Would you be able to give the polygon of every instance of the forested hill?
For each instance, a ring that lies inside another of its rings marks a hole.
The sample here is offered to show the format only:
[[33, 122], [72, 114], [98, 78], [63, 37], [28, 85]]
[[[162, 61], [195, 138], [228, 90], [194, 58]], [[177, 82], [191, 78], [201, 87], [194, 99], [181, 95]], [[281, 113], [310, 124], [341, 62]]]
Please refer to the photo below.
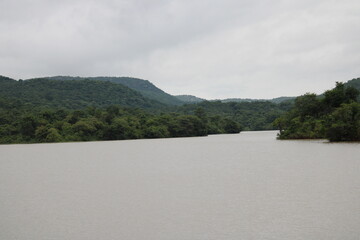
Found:
[[297, 97], [277, 97], [279, 98], [267, 99], [259, 99], [241, 98], [231, 98], [220, 100], [220, 101], [225, 103], [230, 102], [240, 102], [238, 103], [245, 102], [264, 102], [266, 101], [274, 103], [280, 103], [288, 101], [292, 101]]
[[207, 100], [200, 98], [199, 98], [195, 96], [191, 95], [177, 95], [175, 97], [177, 98], [181, 101], [185, 103], [197, 103], [202, 102]]
[[[219, 119], [225, 118], [241, 124], [244, 130], [263, 130], [276, 129], [277, 127], [272, 124], [274, 120], [289, 110], [295, 104], [295, 110], [292, 110], [278, 121], [279, 125], [282, 129], [289, 128], [294, 122], [299, 120], [301, 122], [296, 122], [296, 135], [285, 135], [290, 131], [283, 131], [282, 137], [285, 138], [288, 136], [298, 138], [317, 137], [321, 135], [308, 135], [313, 133], [311, 129], [305, 133], [301, 133], [297, 131], [307, 129], [308, 126], [316, 126], [314, 122], [308, 121], [302, 117], [298, 118], [299, 105], [304, 104], [305, 100], [310, 102], [314, 101], [315, 105], [324, 108], [310, 114], [323, 114], [321, 120], [323, 122], [329, 112], [326, 102], [323, 98], [332, 99], [325, 94], [319, 96], [313, 95], [295, 100], [285, 97], [273, 102], [256, 100], [257, 101], [239, 102], [205, 101], [190, 104], [180, 105], [167, 105], [146, 97], [138, 91], [136, 91], [120, 83], [120, 79], [124, 82], [126, 80], [128, 85], [138, 89], [147, 89], [151, 92], [161, 91], [148, 81], [129, 78], [113, 78], [101, 77], [88, 79], [76, 77], [59, 77], [31, 79], [23, 81], [21, 80], [17, 81], [9, 78], [0, 76], [0, 107], [12, 110], [20, 107], [29, 110], [29, 106], [34, 106], [43, 109], [57, 109], [82, 110], [90, 106], [101, 108], [106, 108], [112, 105], [119, 105], [123, 107], [149, 109], [154, 113], [189, 115], [195, 116], [199, 111], [204, 113], [199, 115], [205, 122], [212, 123], [221, 122]], [[343, 84], [345, 90], [350, 86], [360, 89], [360, 77]], [[222, 129], [213, 125], [209, 126], [213, 129]], [[209, 131], [209, 133], [216, 132], [224, 132], [223, 130]], [[341, 91], [336, 91], [340, 96], [335, 95], [341, 99], [341, 95]], [[318, 120], [316, 116], [314, 119]]]
[[59, 76], [54, 77], [49, 77], [50, 79], [57, 80], [87, 80], [106, 81], [126, 86], [140, 93], [146, 97], [168, 105], [182, 105], [183, 103], [182, 101], [158, 88], [153, 84], [147, 80], [137, 78], [123, 77], [93, 77], [83, 78], [79, 77]]
[[71, 80], [67, 81], [54, 80], [42, 78], [41, 79], [21, 80], [17, 81], [6, 77], [0, 77], [0, 98], [11, 99], [29, 105], [45, 107], [58, 107], [70, 109], [78, 109], [90, 106], [102, 107], [117, 104], [126, 107], [162, 109], [165, 105], [157, 101], [149, 99], [137, 92], [125, 86], [106, 81]]
[[4, 82], [9, 81], [13, 81], [13, 79], [11, 79], [11, 78], [0, 75], [0, 81]]
[[353, 87], [359, 90], [360, 90], [360, 78], [355, 78], [345, 83], [345, 86], [348, 87]]
[[0, 76], [0, 144], [21, 143], [85, 141], [132, 139], [203, 136], [210, 134], [237, 133], [241, 132], [241, 125], [233, 120], [222, 116], [209, 119], [202, 115], [174, 113], [169, 106], [147, 98], [135, 91], [125, 86], [107, 81], [85, 80], [66, 80], [37, 79], [16, 81], [12, 79]]

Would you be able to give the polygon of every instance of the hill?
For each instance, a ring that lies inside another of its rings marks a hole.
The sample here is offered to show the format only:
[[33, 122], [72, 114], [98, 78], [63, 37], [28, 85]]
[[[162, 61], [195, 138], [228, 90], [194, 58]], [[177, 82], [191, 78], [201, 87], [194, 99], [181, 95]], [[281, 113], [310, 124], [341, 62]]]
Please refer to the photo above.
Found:
[[[267, 101], [274, 103], [280, 103], [291, 100], [293, 100], [297, 97], [277, 97], [279, 98], [267, 99], [259, 99], [241, 98], [230, 98], [221, 100], [220, 101], [225, 103], [230, 102], [260, 102], [258, 101], [262, 102]], [[219, 101], [220, 100], [215, 100], [215, 101]]]
[[195, 96], [191, 95], [176, 95], [175, 97], [181, 101], [185, 103], [197, 103], [202, 102], [207, 100], [205, 99], [199, 98]]
[[[105, 107], [115, 104], [127, 107], [137, 107], [147, 109], [158, 112], [176, 112], [181, 115], [185, 114], [195, 115], [198, 108], [203, 108], [205, 113], [209, 118], [209, 122], [218, 122], [218, 117], [220, 116], [242, 124], [246, 130], [260, 130], [273, 129], [272, 122], [275, 118], [280, 116], [283, 112], [289, 108], [285, 103], [280, 105], [269, 102], [264, 102], [260, 101], [235, 103], [233, 102], [223, 103], [219, 101], [211, 101], [193, 102], [201, 100], [197, 97], [186, 95], [187, 101], [194, 100], [190, 105], [169, 107], [154, 100], [149, 99], [127, 87], [122, 84], [113, 82], [120, 78], [115, 78], [109, 82], [109, 78], [87, 79], [77, 77], [58, 77], [35, 79], [20, 81], [4, 78], [3, 84], [0, 84], [0, 97], [20, 101], [20, 102], [44, 108], [48, 107], [53, 108], [82, 109], [87, 106]], [[137, 88], [146, 81], [135, 81]], [[154, 85], [146, 84], [142, 88], [150, 87]], [[4, 101], [8, 104], [12, 101]], [[211, 132], [220, 132], [216, 130]]]
[[0, 98], [4, 98], [19, 101], [25, 104], [44, 107], [59, 107], [71, 109], [76, 109], [83, 108], [87, 106], [91, 106], [102, 107], [117, 104], [125, 107], [144, 108], [162, 108], [166, 106], [159, 102], [147, 98], [135, 91], [125, 86], [106, 81], [72, 80], [65, 81], [48, 79], [44, 78], [27, 80], [23, 81], [21, 80], [17, 81], [12, 79], [2, 77], [0, 80]]
[[220, 101], [224, 103], [233, 102], [241, 103], [242, 102], [250, 102], [263, 101], [267, 101], [263, 99], [257, 99], [241, 98], [227, 98], [229, 99], [224, 99], [218, 100], [220, 99], [214, 100], [212, 101]]
[[58, 80], [44, 78], [18, 81], [0, 76], [0, 144], [19, 143], [84, 141], [114, 140], [148, 138], [186, 137], [197, 136], [205, 136], [209, 134], [238, 133], [242, 130], [239, 123], [224, 117], [208, 119], [197, 116], [170, 112], [176, 108], [171, 108], [167, 105], [147, 98], [135, 91], [123, 85], [107, 81], [89, 80]]
[[153, 84], [150, 81], [137, 78], [123, 77], [93, 77], [83, 78], [79, 77], [61, 76], [56, 76], [54, 77], [49, 77], [49, 79], [58, 80], [86, 80], [105, 81], [123, 85], [142, 94], [144, 96], [150, 99], [169, 105], [182, 105], [183, 103], [182, 101], [158, 88]]
[[275, 103], [281, 103], [289, 101], [294, 101], [296, 97], [277, 97], [279, 98], [274, 98], [269, 100], [270, 102]]
[[11, 78], [0, 75], [0, 83], [2, 81], [3, 82], [10, 81], [14, 80], [12, 79]]
[[[267, 101], [278, 104], [284, 102], [290, 101], [294, 101], [296, 98], [297, 97], [292, 97], [282, 96], [284, 97], [279, 97], [271, 99], [260, 99], [240, 98], [233, 98], [223, 99], [221, 100], [220, 101], [225, 103], [230, 102], [255, 102], [262, 101], [260, 102]], [[353, 79], [348, 81], [344, 83], [344, 86], [347, 87], [353, 87], [357, 89], [358, 90], [360, 90], [360, 78], [355, 78]], [[320, 94], [319, 97], [323, 97], [324, 95], [325, 94]], [[215, 101], [219, 101], [219, 100], [213, 100]]]
[[354, 79], [347, 81], [344, 85], [347, 87], [353, 87], [360, 91], [360, 78], [354, 78]]

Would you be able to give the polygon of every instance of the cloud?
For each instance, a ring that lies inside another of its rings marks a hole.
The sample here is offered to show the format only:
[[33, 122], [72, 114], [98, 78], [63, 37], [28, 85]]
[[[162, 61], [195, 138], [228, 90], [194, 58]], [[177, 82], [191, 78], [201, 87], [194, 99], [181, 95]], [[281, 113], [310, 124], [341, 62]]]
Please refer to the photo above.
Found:
[[0, 5], [0, 31], [5, 34], [0, 40], [0, 58], [1, 74], [17, 78], [28, 78], [37, 76], [64, 75], [96, 76], [103, 75], [140, 77], [151, 81], [164, 90], [174, 94], [187, 93], [209, 98], [242, 97], [263, 98], [287, 95], [298, 95], [309, 91], [318, 93], [333, 86], [335, 81], [347, 80], [359, 76], [360, 52], [360, 4], [357, 0], [351, 1], [310, 1], [306, 0], [282, 1], [244, 1], [226, 0], [222, 1], [208, 0], [190, 1], [186, 0], [122, 1], [109, 0], [97, 1], [76, 0], [70, 1], [21, 0], [17, 1], [1, 0]]

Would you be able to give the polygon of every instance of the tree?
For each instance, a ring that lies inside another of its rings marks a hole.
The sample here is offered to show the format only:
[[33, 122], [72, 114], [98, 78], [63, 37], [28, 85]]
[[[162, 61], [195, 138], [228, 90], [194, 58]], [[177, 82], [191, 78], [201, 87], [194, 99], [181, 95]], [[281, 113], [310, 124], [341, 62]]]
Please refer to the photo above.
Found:
[[230, 119], [224, 119], [224, 129], [225, 133], [239, 133], [241, 131], [241, 127], [240, 124]]
[[306, 94], [296, 98], [295, 103], [295, 108], [297, 112], [298, 110], [299, 115], [303, 118], [306, 116], [312, 116], [314, 117], [319, 115], [321, 111], [321, 107], [320, 102], [317, 98], [317, 95], [312, 93], [308, 93]]
[[330, 141], [360, 141], [360, 104], [355, 102], [347, 104], [343, 104], [337, 109], [332, 113], [329, 119], [329, 124], [330, 126], [327, 132], [327, 136]]
[[325, 96], [324, 100], [323, 100], [327, 107], [328, 107], [328, 111], [330, 111], [334, 108], [340, 107], [341, 104], [345, 103], [349, 103], [353, 101], [357, 101], [357, 99], [359, 95], [359, 91], [353, 87], [345, 87], [344, 83], [338, 82], [336, 82], [336, 86], [334, 89], [326, 91], [324, 95]]
[[25, 137], [29, 138], [33, 138], [35, 134], [35, 132], [37, 125], [37, 120], [34, 116], [30, 115], [23, 117], [20, 121], [20, 133]]
[[166, 126], [148, 126], [144, 131], [144, 137], [147, 138], [166, 138], [170, 136], [169, 132]]

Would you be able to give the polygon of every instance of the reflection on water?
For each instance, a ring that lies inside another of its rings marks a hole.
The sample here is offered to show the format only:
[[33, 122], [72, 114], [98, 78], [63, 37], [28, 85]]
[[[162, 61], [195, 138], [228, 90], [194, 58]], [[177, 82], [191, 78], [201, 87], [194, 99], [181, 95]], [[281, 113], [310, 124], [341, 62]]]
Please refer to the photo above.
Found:
[[57, 239], [97, 240], [102, 239], [150, 240], [227, 239], [317, 239], [360, 239], [360, 144], [329, 144], [322, 141], [275, 141], [276, 132], [244, 132], [240, 134], [192, 138], [76, 143], [19, 145], [0, 145], [0, 239], [52, 240]]

